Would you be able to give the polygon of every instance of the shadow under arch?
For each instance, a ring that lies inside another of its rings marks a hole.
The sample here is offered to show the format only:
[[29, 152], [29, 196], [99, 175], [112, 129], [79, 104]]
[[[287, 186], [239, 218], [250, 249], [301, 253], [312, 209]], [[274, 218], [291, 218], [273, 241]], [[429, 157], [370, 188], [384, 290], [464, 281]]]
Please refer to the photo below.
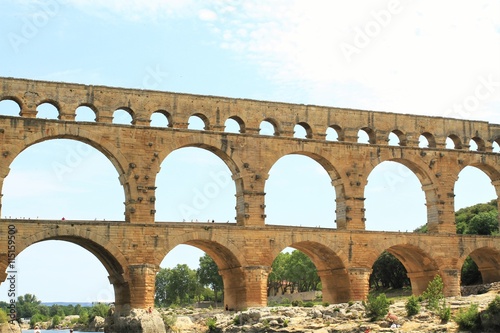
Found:
[[[55, 240], [68, 242], [79, 246], [93, 254], [101, 263], [109, 274], [108, 278], [114, 289], [115, 299], [115, 308], [118, 313], [126, 314], [130, 310], [131, 296], [131, 292], [129, 284], [127, 280], [128, 270], [128, 262], [121, 252], [113, 245], [101, 235], [91, 231], [86, 230], [86, 237], [80, 236], [80, 229], [70, 226], [58, 225], [59, 228], [54, 228], [49, 232], [45, 231], [41, 231], [27, 237], [20, 237], [16, 238], [16, 252], [19, 254], [30, 246], [39, 243], [47, 241]], [[4, 272], [6, 268], [7, 262], [0, 264], [0, 272]]]
[[420, 183], [425, 195], [425, 204], [427, 208], [427, 219], [426, 224], [428, 228], [428, 232], [431, 233], [438, 232], [440, 223], [438, 219], [439, 214], [438, 211], [438, 192], [433, 180], [430, 175], [425, 169], [429, 169], [428, 165], [422, 165], [410, 160], [402, 158], [390, 158], [385, 160], [374, 160], [372, 164], [372, 168], [370, 171], [366, 180], [367, 181], [370, 176], [377, 166], [378, 166], [384, 162], [396, 162], [405, 166], [416, 176]]
[[[342, 251], [337, 252], [329, 247], [318, 242], [309, 240], [303, 240], [287, 245], [304, 253], [309, 257], [316, 267], [322, 286], [323, 301], [335, 304], [347, 302], [352, 299], [351, 289], [351, 285], [346, 263], [348, 259]], [[281, 250], [276, 249], [273, 254], [273, 261], [278, 255]]]
[[[430, 255], [420, 248], [411, 244], [396, 244], [384, 249], [398, 259], [405, 268], [407, 272], [408, 278], [410, 279], [413, 295], [421, 295], [427, 288], [428, 284], [433, 280], [436, 274], [438, 274], [439, 268], [438, 264]], [[372, 266], [383, 251], [378, 254], [377, 258], [371, 258], [372, 262]]]
[[[64, 133], [49, 133], [45, 135], [38, 132], [32, 136], [28, 136], [24, 141], [24, 145], [19, 147], [20, 149], [16, 150], [12, 149], [9, 154], [5, 157], [4, 162], [0, 168], [0, 191], [3, 191], [3, 187], [4, 181], [10, 171], [10, 167], [14, 160], [23, 152], [27, 149], [40, 143], [51, 141], [51, 140], [64, 139], [77, 141], [88, 145], [95, 149], [104, 155], [109, 162], [113, 165], [119, 176], [120, 182], [123, 187], [126, 203], [132, 197], [129, 184], [122, 178], [126, 173], [124, 166], [128, 163], [125, 158], [121, 154], [118, 149], [114, 149], [98, 143], [100, 138], [95, 138], [92, 134], [85, 131], [80, 131], [79, 135], [75, 135]], [[130, 216], [129, 212], [125, 211], [125, 221], [130, 221]]]
[[[247, 281], [245, 268], [247, 264], [244, 259], [238, 248], [230, 245], [226, 246], [222, 244], [223, 240], [213, 239], [206, 239], [200, 238], [194, 239], [188, 235], [178, 238], [175, 245], [171, 244], [170, 248], [165, 256], [175, 247], [182, 244], [193, 246], [203, 251], [213, 259], [219, 269], [219, 273], [223, 279], [224, 293], [224, 304], [231, 309], [240, 309], [247, 301], [250, 295], [245, 281]], [[157, 255], [156, 259], [159, 263], [164, 258]]]
[[[483, 283], [491, 283], [500, 281], [500, 251], [497, 249], [489, 247], [481, 247], [472, 251], [469, 255], [470, 257], [477, 265], [482, 277]], [[467, 256], [464, 256], [462, 261], [460, 264], [463, 266], [464, 261]]]

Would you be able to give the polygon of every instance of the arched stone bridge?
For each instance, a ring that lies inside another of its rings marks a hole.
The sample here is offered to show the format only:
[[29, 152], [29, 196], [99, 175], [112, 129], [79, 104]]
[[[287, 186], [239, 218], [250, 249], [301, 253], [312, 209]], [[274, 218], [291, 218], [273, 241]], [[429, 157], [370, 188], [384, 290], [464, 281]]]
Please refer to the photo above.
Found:
[[[117, 309], [139, 308], [153, 305], [155, 275], [162, 260], [169, 251], [179, 244], [188, 244], [202, 249], [215, 260], [223, 277], [225, 301], [232, 309], [266, 305], [267, 279], [273, 259], [286, 247], [294, 247], [306, 253], [316, 265], [322, 282], [325, 301], [334, 302], [363, 299], [367, 296], [369, 275], [374, 262], [384, 250], [394, 254], [406, 268], [415, 294], [421, 293], [437, 273], [444, 279], [446, 295], [459, 295], [460, 270], [466, 257], [471, 256], [479, 267], [484, 282], [500, 281], [500, 243], [497, 237], [455, 235], [454, 219], [454, 185], [461, 170], [467, 166], [474, 166], [484, 171], [490, 178], [498, 193], [500, 188], [500, 170], [499, 155], [492, 152], [492, 142], [500, 142], [500, 126], [486, 122], [249, 100], [5, 78], [0, 78], [0, 100], [12, 100], [20, 106], [19, 117], [0, 116], [0, 189], [14, 159], [26, 148], [43, 141], [64, 138], [77, 140], [88, 144], [102, 152], [115, 166], [125, 194], [125, 222], [0, 220], [0, 282], [6, 279], [8, 225], [14, 225], [17, 231], [16, 253], [35, 243], [47, 240], [63, 240], [80, 245], [95, 255], [105, 266], [115, 290]], [[213, 152], [228, 166], [236, 186], [236, 223], [223, 224], [170, 222], [155, 223], [156, 178], [162, 161], [173, 151], [183, 147], [199, 147]], [[336, 229], [266, 226], [266, 205], [264, 188], [270, 169], [278, 159], [289, 154], [302, 154], [315, 160], [328, 172], [336, 194]], [[377, 232], [365, 231], [364, 191], [369, 173], [383, 161], [395, 161], [407, 166], [420, 179], [426, 200], [428, 234]], [[60, 112], [57, 120], [37, 119], [37, 106], [49, 102]], [[75, 109], [85, 105], [95, 111], [95, 122], [75, 122]], [[130, 125], [112, 124], [113, 114], [118, 108], [126, 111], [133, 117]], [[162, 113], [168, 120], [168, 127], [162, 128], [149, 126], [152, 113]], [[206, 123], [203, 131], [188, 130], [187, 121], [194, 114]], [[235, 119], [241, 127], [239, 134], [223, 132], [226, 119]], [[261, 121], [269, 121], [275, 128], [274, 136], [258, 135]], [[306, 130], [306, 139], [293, 138], [293, 129], [298, 124]], [[369, 144], [356, 143], [360, 128], [369, 135]], [[338, 141], [326, 141], [326, 131], [330, 127], [338, 133]], [[389, 133], [398, 135], [400, 146], [388, 146]], [[430, 146], [420, 149], [418, 138], [423, 134]], [[452, 138], [456, 149], [445, 149], [446, 138]], [[468, 151], [471, 139], [477, 144], [478, 151]]]

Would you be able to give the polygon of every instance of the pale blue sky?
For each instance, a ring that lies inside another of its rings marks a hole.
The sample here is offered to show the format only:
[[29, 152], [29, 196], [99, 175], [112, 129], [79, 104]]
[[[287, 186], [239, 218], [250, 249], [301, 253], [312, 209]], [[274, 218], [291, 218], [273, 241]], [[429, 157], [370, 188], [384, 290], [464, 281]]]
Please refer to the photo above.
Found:
[[[343, 107], [483, 120], [500, 124], [500, 6], [498, 1], [350, 1], [278, 0], [274, 1], [92, 0], [2, 0], [0, 4], [0, 76], [82, 83]], [[14, 217], [123, 220], [123, 194], [116, 171], [100, 153], [80, 143], [60, 140], [46, 142], [30, 147], [14, 161], [4, 185], [2, 215]], [[70, 244], [52, 241], [34, 245], [19, 255], [19, 293], [34, 293], [44, 301], [79, 301], [112, 300], [114, 296], [103, 266], [85, 250]], [[230, 177], [228, 169], [211, 153], [194, 148], [176, 151], [165, 160], [157, 181], [157, 221], [170, 221], [214, 219], [220, 221], [234, 220], [234, 183], [224, 181], [207, 203], [194, 201], [194, 197], [214, 181], [214, 175]], [[334, 227], [334, 191], [326, 174], [316, 162], [300, 156], [288, 156], [275, 163], [266, 186], [267, 224]], [[368, 230], [412, 230], [425, 223], [424, 197], [416, 177], [399, 164], [383, 163], [370, 177], [366, 191], [367, 225]], [[466, 168], [456, 186], [456, 208], [490, 200], [496, 195], [488, 178], [472, 168]], [[180, 262], [195, 267], [201, 251], [185, 246], [177, 248], [167, 256], [162, 266], [172, 266]], [[472, 107], [462, 107], [485, 80], [493, 82], [491, 91]], [[11, 102], [0, 102], [0, 114], [14, 114], [19, 111]], [[302, 211], [282, 202], [305, 202]], [[6, 286], [0, 286], [0, 300], [7, 300]], [[392, 215], [384, 215], [384, 205], [391, 207]], [[40, 112], [50, 115], [50, 108], [40, 106]]]

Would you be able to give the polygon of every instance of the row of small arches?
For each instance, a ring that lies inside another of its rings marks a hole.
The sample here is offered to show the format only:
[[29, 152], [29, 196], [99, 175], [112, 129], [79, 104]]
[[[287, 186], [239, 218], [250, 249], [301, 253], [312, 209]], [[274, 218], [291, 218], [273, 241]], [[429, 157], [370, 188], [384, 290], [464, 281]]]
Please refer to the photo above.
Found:
[[[445, 145], [446, 149], [455, 149], [475, 151], [486, 151], [486, 141], [478, 136], [472, 138], [467, 142], [463, 142], [458, 135], [451, 134], [446, 138]], [[152, 114], [150, 120], [150, 126], [161, 128], [173, 128], [172, 116], [168, 112], [159, 110]], [[37, 108], [37, 118], [59, 120], [59, 110], [49, 102], [40, 104]], [[94, 110], [87, 106], [80, 106], [75, 111], [75, 122], [96, 122], [96, 114]], [[245, 124], [240, 118], [235, 116], [226, 120], [224, 124], [224, 132], [233, 133], [246, 133]], [[131, 111], [124, 108], [114, 110], [112, 124], [129, 125], [134, 123]], [[187, 129], [196, 130], [205, 130], [210, 129], [207, 118], [200, 114], [194, 114], [188, 120]], [[2, 100], [0, 104], [0, 115], [19, 116], [21, 111], [18, 103], [12, 100]], [[276, 136], [280, 135], [277, 124], [271, 119], [267, 119], [260, 122], [259, 135]], [[293, 138], [308, 139], [313, 138], [312, 130], [306, 122], [298, 122], [294, 128]], [[357, 143], [368, 144], [376, 143], [375, 131], [369, 127], [359, 128]], [[325, 141], [345, 141], [343, 130], [339, 125], [332, 125], [327, 128], [325, 135]], [[388, 146], [407, 146], [405, 134], [398, 130], [391, 131], [386, 139]], [[419, 137], [418, 144], [419, 148], [437, 148], [437, 142], [432, 133], [424, 132]], [[492, 152], [500, 152], [500, 137], [492, 141]]]

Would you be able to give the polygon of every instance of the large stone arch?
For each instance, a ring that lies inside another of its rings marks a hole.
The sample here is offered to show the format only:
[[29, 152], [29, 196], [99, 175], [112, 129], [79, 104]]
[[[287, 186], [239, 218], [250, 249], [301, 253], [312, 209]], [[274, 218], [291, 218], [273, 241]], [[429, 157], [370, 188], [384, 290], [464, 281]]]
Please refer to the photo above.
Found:
[[245, 257], [239, 248], [238, 248], [222, 235], [216, 235], [211, 233], [211, 228], [207, 226], [206, 233], [184, 234], [176, 237], [169, 242], [166, 252], [155, 254], [156, 260], [158, 264], [175, 246], [183, 244], [193, 246], [206, 252], [216, 263], [223, 280], [224, 288], [224, 304], [233, 309], [238, 309], [250, 305], [254, 302], [257, 295], [251, 293], [256, 291], [251, 288], [252, 282], [248, 273], [253, 267], [248, 264]]
[[[240, 225], [244, 219], [243, 214], [243, 210], [238, 207], [244, 207], [244, 203], [245, 179], [241, 174], [242, 169], [240, 168], [241, 162], [237, 156], [231, 156], [227, 153], [232, 151], [227, 145], [229, 143], [225, 142], [204, 140], [205, 136], [201, 135], [199, 137], [193, 138], [192, 136], [188, 136], [179, 141], [177, 145], [171, 147], [171, 149], [165, 149], [158, 153], [158, 165], [162, 165], [172, 152], [185, 148], [198, 148], [203, 149], [212, 153], [216, 156], [228, 167], [235, 185], [236, 190], [235, 194], [236, 200], [236, 220]], [[156, 185], [157, 174], [154, 174], [154, 181]], [[217, 142], [220, 146], [222, 143], [222, 147], [217, 147]], [[158, 168], [158, 173], [160, 169]]]
[[289, 247], [299, 250], [308, 256], [315, 265], [322, 284], [323, 300], [332, 303], [340, 303], [352, 300], [357, 296], [352, 291], [351, 277], [349, 273], [349, 254], [346, 252], [345, 243], [341, 242], [336, 242], [322, 235], [310, 231], [319, 229], [313, 229], [309, 228], [309, 232], [297, 233], [280, 233], [279, 230], [287, 227], [276, 227], [276, 236], [269, 239], [271, 245], [270, 254], [265, 264], [271, 266], [278, 255], [285, 249]]
[[427, 210], [427, 220], [426, 222], [429, 232], [436, 232], [440, 223], [439, 219], [439, 210], [438, 206], [439, 202], [439, 195], [438, 186], [434, 178], [427, 170], [429, 166], [423, 162], [412, 160], [408, 158], [398, 157], [390, 157], [385, 159], [381, 158], [372, 160], [368, 170], [364, 184], [366, 186], [368, 178], [375, 168], [379, 165], [384, 162], [390, 161], [399, 163], [405, 166], [417, 177], [420, 182], [422, 190], [424, 191]]
[[[70, 225], [58, 224], [49, 230], [32, 233], [29, 224], [22, 225], [20, 223], [15, 225], [19, 229], [16, 239], [16, 250], [17, 254], [34, 244], [46, 241], [55, 240], [65, 241], [82, 247], [91, 253], [102, 263], [109, 275], [108, 277], [109, 281], [113, 286], [115, 295], [115, 305], [117, 313], [126, 313], [130, 309], [131, 303], [131, 289], [129, 283], [128, 261], [119, 249], [110, 242], [105, 236], [93, 231], [88, 228], [83, 228], [79, 225]], [[0, 262], [0, 272], [5, 272], [7, 262]], [[23, 237], [18, 237], [23, 234], [30, 235]]]
[[[453, 185], [455, 190], [455, 185], [459, 178], [460, 173], [468, 166], [477, 168], [486, 174], [490, 178], [492, 186], [495, 188], [495, 192], [497, 196], [496, 201], [497, 199], [497, 204], [500, 208], [500, 171], [492, 165], [481, 156], [481, 160], [477, 161], [472, 161], [469, 163], [460, 165], [460, 168], [455, 176], [455, 181]], [[499, 227], [500, 231], [500, 211], [498, 215]], [[497, 158], [496, 156], [493, 158]]]
[[436, 275], [440, 273], [440, 266], [438, 261], [420, 247], [405, 241], [401, 242], [394, 241], [379, 247], [367, 253], [367, 260], [371, 263], [371, 267], [383, 251], [387, 251], [398, 259], [406, 269], [409, 278], [411, 282], [412, 292], [415, 295], [419, 295], [426, 290], [429, 282], [433, 280]]
[[468, 252], [461, 256], [457, 263], [459, 272], [467, 257], [468, 256], [472, 257], [471, 258], [477, 265], [482, 277], [483, 283], [489, 283], [496, 282], [500, 281], [500, 248], [495, 248], [490, 245], [486, 244], [478, 244], [478, 247], [474, 249], [468, 249]]
[[[264, 175], [264, 182], [263, 187], [265, 190], [268, 181], [269, 173], [273, 166], [282, 158], [289, 155], [299, 155], [307, 157], [318, 163], [327, 173], [331, 181], [331, 185], [333, 186], [335, 191], [336, 211], [336, 221], [338, 229], [345, 229], [347, 225], [346, 195], [345, 190], [344, 181], [341, 175], [335, 166], [325, 157], [317, 153], [305, 150], [298, 151], [295, 147], [286, 146], [281, 149], [279, 154], [273, 154], [271, 158], [266, 159], [267, 164], [262, 166], [262, 171]], [[292, 149], [285, 149], [290, 148]]]
[[[10, 146], [8, 152], [3, 154], [4, 162], [0, 166], [0, 191], [2, 190], [4, 181], [10, 170], [10, 166], [15, 159], [19, 155], [28, 148], [42, 142], [59, 139], [66, 139], [78, 141], [89, 145], [103, 154], [112, 164], [117, 171], [120, 182], [123, 187], [125, 198], [125, 202], [128, 202], [133, 196], [134, 187], [129, 184], [130, 173], [127, 166], [128, 162], [117, 147], [107, 144], [102, 144], [107, 140], [102, 140], [102, 136], [92, 134], [92, 132], [78, 129], [76, 134], [72, 133], [68, 133], [64, 130], [56, 132], [53, 127], [45, 131], [41, 131], [27, 136], [22, 143], [15, 146]], [[125, 210], [125, 220], [130, 221], [130, 215]], [[0, 215], [1, 213], [1, 203], [0, 205]], [[60, 130], [60, 127], [55, 128]]]

